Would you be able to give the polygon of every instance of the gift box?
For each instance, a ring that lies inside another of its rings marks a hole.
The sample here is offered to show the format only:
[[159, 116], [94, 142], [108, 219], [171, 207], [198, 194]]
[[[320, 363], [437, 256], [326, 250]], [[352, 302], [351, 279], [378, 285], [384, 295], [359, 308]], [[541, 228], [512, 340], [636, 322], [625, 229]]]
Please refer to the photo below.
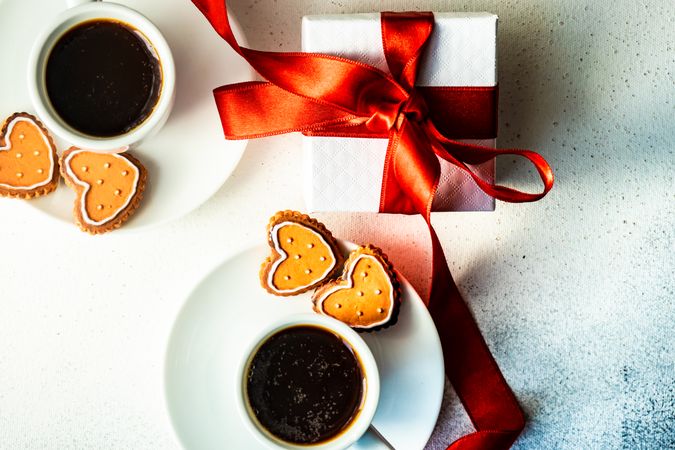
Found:
[[[383, 173], [387, 144], [387, 139], [340, 137], [303, 136], [303, 158], [304, 194], [308, 209], [315, 211], [355, 211], [379, 212]], [[496, 87], [496, 36], [497, 16], [489, 13], [434, 13], [434, 29], [422, 59], [416, 86], [441, 86]], [[363, 62], [389, 73], [383, 47], [379, 13], [365, 14], [305, 16], [302, 22], [302, 48], [304, 52], [325, 53]], [[434, 211], [493, 211], [495, 206], [494, 199], [481, 191], [469, 175], [441, 159], [441, 178], [433, 206]], [[494, 181], [495, 164], [493, 160], [470, 167], [486, 181]], [[495, 139], [462, 141], [495, 148]]]

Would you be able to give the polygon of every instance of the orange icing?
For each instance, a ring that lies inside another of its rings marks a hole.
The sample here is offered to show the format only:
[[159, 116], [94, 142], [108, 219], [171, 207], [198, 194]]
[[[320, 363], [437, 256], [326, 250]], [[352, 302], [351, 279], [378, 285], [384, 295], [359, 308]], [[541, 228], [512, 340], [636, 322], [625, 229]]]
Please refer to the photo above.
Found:
[[85, 151], [78, 151], [67, 159], [68, 168], [77, 181], [88, 184], [89, 188], [85, 195], [83, 207], [86, 214], [85, 218], [98, 223], [108, 221], [114, 218], [120, 211], [126, 207], [130, 199], [136, 192], [138, 180], [138, 170], [128, 159], [116, 155]]
[[298, 223], [283, 223], [281, 227], [273, 228], [272, 232], [277, 235], [271, 237], [277, 246], [288, 256], [272, 270], [269, 278], [274, 288], [281, 291], [288, 291], [303, 287], [309, 286], [323, 279], [335, 265], [336, 261], [333, 251], [320, 237], [318, 233]]
[[368, 327], [387, 322], [395, 305], [393, 288], [390, 276], [380, 262], [375, 257], [368, 255], [360, 255], [348, 268], [349, 278], [330, 283], [318, 292], [321, 312], [337, 319], [353, 327]]
[[38, 185], [46, 184], [52, 179], [54, 167], [52, 148], [47, 144], [48, 140], [38, 125], [26, 118], [21, 117], [14, 124], [9, 136], [5, 136], [5, 142], [3, 146], [8, 148], [0, 151], [0, 184], [18, 188], [27, 188]]

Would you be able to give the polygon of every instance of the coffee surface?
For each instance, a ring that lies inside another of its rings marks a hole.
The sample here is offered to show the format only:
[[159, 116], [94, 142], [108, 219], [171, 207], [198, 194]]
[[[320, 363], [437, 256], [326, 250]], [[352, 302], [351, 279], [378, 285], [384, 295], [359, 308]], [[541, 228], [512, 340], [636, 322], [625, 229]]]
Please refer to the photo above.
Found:
[[310, 444], [327, 440], [337, 435], [349, 424], [359, 411], [363, 395], [363, 375], [360, 363], [350, 347], [338, 335], [322, 328], [311, 326], [298, 326], [282, 330], [265, 341], [252, 359], [247, 378], [247, 396], [251, 407], [260, 424], [271, 433], [284, 441], [299, 444]]
[[109, 137], [124, 134], [142, 123], [151, 113], [158, 100], [161, 86], [161, 65], [145, 40], [135, 30], [124, 24], [109, 20], [94, 20], [79, 25], [69, 30], [57, 41], [48, 58], [46, 69], [46, 85], [48, 98], [56, 112], [71, 127], [85, 134], [97, 137]]

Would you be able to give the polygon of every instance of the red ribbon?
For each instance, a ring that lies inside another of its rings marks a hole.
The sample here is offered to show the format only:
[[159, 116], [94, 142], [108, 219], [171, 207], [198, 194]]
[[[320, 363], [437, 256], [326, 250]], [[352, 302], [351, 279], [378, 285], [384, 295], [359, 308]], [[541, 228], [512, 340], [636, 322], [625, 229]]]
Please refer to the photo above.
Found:
[[[380, 211], [423, 215], [429, 228], [432, 245], [432, 276], [428, 307], [438, 330], [444, 352], [446, 374], [467, 411], [477, 431], [461, 438], [450, 445], [449, 449], [504, 449], [510, 447], [524, 427], [524, 417], [515, 397], [502, 375], [485, 342], [449, 271], [441, 244], [431, 224], [431, 205], [439, 182], [440, 168], [438, 157], [445, 159], [470, 175], [484, 192], [497, 199], [510, 202], [529, 202], [542, 198], [553, 186], [553, 172], [542, 156], [529, 150], [501, 150], [462, 143], [446, 137], [481, 138], [494, 136], [496, 128], [496, 88], [418, 88], [414, 86], [422, 53], [433, 30], [434, 19], [432, 13], [381, 13], [383, 47], [391, 75], [362, 63], [324, 54], [264, 52], [239, 46], [230, 28], [225, 0], [192, 0], [215, 29], [268, 82], [251, 82], [222, 86], [214, 92], [226, 139], [248, 139], [298, 131], [310, 135], [357, 137], [387, 137], [389, 141], [385, 162]], [[543, 192], [535, 194], [527, 193], [485, 181], [472, 171], [469, 165], [482, 163], [504, 154], [522, 156], [534, 164], [544, 184]]]

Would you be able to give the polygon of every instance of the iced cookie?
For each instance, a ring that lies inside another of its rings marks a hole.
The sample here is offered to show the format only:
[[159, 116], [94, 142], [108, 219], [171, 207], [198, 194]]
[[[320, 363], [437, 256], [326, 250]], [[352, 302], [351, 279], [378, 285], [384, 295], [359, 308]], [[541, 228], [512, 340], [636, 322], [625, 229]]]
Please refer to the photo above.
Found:
[[356, 329], [367, 330], [372, 330], [388, 326], [396, 322], [400, 301], [400, 292], [398, 280], [393, 268], [382, 251], [374, 246], [358, 247], [351, 253], [344, 267], [342, 277], [335, 281], [330, 282], [315, 292], [313, 299], [315, 311], [332, 317], [343, 322]]
[[268, 242], [272, 251], [272, 255], [268, 257], [262, 265], [260, 272], [261, 285], [269, 292], [276, 295], [284, 296], [295, 295], [318, 287], [328, 279], [337, 276], [343, 261], [337, 242], [323, 224], [308, 216], [294, 211], [282, 211], [273, 216], [268, 226]]
[[71, 148], [61, 155], [61, 172], [67, 184], [75, 190], [77, 195], [74, 210], [77, 223], [82, 230], [94, 234], [104, 233], [120, 227], [134, 212], [139, 206], [146, 183], [147, 173], [141, 162], [128, 153], [112, 154], [94, 152]]
[[26, 113], [15, 113], [6, 120], [0, 133], [0, 196], [24, 198], [28, 199], [47, 194], [55, 190], [58, 185], [58, 173], [56, 149], [52, 139], [42, 124], [34, 117]]

